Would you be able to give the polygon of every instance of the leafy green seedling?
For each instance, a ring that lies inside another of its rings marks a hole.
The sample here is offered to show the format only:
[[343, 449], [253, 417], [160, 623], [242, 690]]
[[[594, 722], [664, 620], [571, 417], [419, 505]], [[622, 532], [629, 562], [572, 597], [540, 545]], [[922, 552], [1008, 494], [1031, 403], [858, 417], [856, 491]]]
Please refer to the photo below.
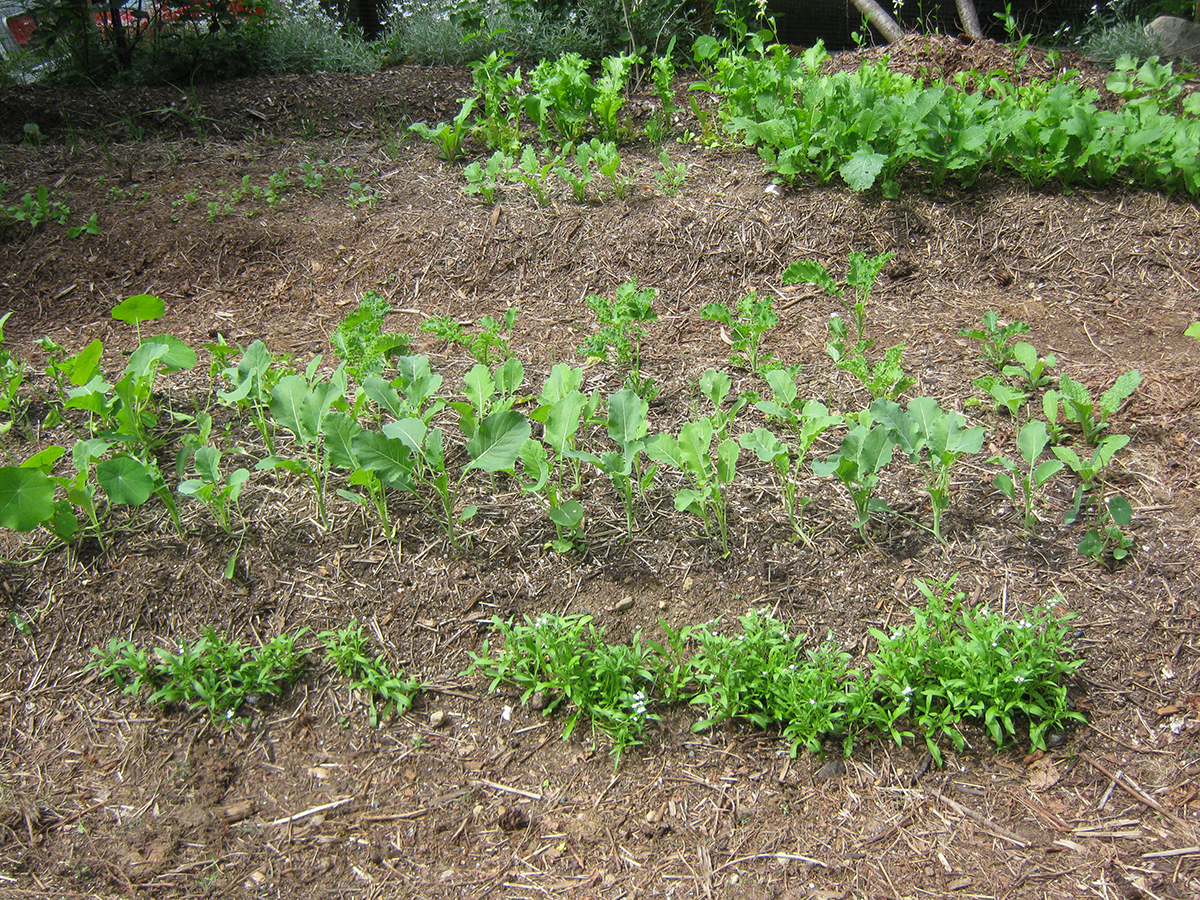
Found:
[[508, 173], [510, 182], [524, 184], [533, 196], [539, 205], [545, 206], [551, 200], [550, 187], [552, 177], [561, 166], [562, 158], [557, 156], [551, 157], [544, 161], [539, 160], [537, 153], [531, 145], [526, 145], [516, 166], [510, 168]]
[[642, 62], [640, 56], [622, 53], [616, 56], [608, 56], [601, 61], [602, 71], [596, 83], [596, 96], [592, 104], [592, 113], [599, 138], [605, 141], [617, 141], [621, 136], [622, 130], [619, 115], [625, 103], [625, 89], [631, 69]]
[[[975, 387], [986, 392], [994, 402], [996, 409], [1006, 412], [1015, 419], [1028, 401], [1028, 395], [1025, 391], [1015, 388], [994, 375], [986, 375], [975, 379], [973, 383]], [[982, 401], [973, 398], [969, 403], [979, 405]]]
[[351, 689], [364, 695], [369, 707], [369, 720], [372, 727], [379, 727], [380, 723], [393, 714], [402, 715], [410, 709], [422, 685], [418, 678], [405, 676], [403, 672], [392, 672], [381, 657], [369, 655], [361, 625], [352, 621], [346, 628], [322, 632], [317, 636], [324, 644], [327, 657], [341, 675], [349, 679]]
[[658, 317], [652, 306], [657, 294], [654, 289], [639, 289], [635, 279], [618, 286], [614, 299], [596, 295], [587, 297], [586, 302], [596, 316], [600, 330], [585, 340], [579, 351], [588, 357], [605, 361], [627, 371], [634, 381], [640, 381], [641, 343], [647, 333], [642, 324], [657, 321]]
[[696, 421], [684, 424], [677, 439], [669, 434], [659, 434], [646, 444], [646, 454], [650, 459], [678, 468], [688, 476], [692, 486], [677, 490], [674, 503], [676, 510], [690, 512], [700, 517], [707, 532], [711, 534], [711, 520], [716, 519], [717, 535], [724, 555], [729, 556], [728, 511], [724, 489], [734, 478], [739, 452], [739, 444], [731, 438], [718, 439], [713, 456], [713, 441], [716, 431], [710, 418], [701, 418]]
[[831, 340], [826, 342], [826, 350], [837, 367], [854, 375], [875, 399], [895, 400], [915, 383], [915, 379], [905, 374], [901, 362], [905, 344], [897, 344], [887, 349], [882, 357], [873, 364], [868, 361], [864, 351], [874, 342], [861, 340], [851, 348], [847, 346], [848, 330], [842, 316], [834, 314], [830, 319]]
[[1084, 495], [1092, 489], [1101, 472], [1109, 463], [1115, 454], [1126, 446], [1130, 439], [1128, 435], [1107, 435], [1095, 446], [1091, 459], [1084, 459], [1069, 446], [1053, 446], [1052, 451], [1080, 480], [1072, 510], [1068, 512], [1066, 520], [1069, 524], [1077, 519], [1082, 508]]
[[1038, 420], [1032, 420], [1024, 425], [1018, 434], [1017, 445], [1021, 463], [1014, 462], [1006, 457], [995, 457], [990, 461], [999, 463], [1008, 471], [999, 473], [993, 478], [993, 483], [1013, 504], [1017, 503], [1019, 494], [1023, 512], [1023, 521], [1027, 530], [1031, 531], [1036, 527], [1037, 517], [1034, 510], [1036, 495], [1064, 466], [1062, 460], [1056, 458], [1038, 462], [1050, 441], [1045, 423]]
[[468, 194], [479, 195], [490, 205], [496, 202], [497, 190], [500, 182], [508, 178], [512, 165], [512, 160], [502, 151], [498, 150], [482, 164], [478, 161], [468, 164], [463, 171], [466, 184], [464, 189]]
[[658, 159], [663, 169], [655, 175], [656, 180], [664, 194], [669, 197], [673, 197], [677, 194], [686, 180], [688, 172], [688, 166], [686, 162], [671, 163], [669, 152], [664, 148], [659, 154]]
[[447, 316], [430, 317], [422, 325], [420, 331], [433, 334], [450, 344], [458, 344], [464, 347], [476, 361], [486, 366], [491, 364], [497, 359], [507, 359], [511, 354], [508, 340], [500, 334], [504, 331], [510, 332], [519, 314], [518, 307], [512, 307], [505, 311], [502, 321], [488, 315], [481, 316], [476, 323], [477, 333], [470, 334], [462, 324]]
[[813, 460], [812, 469], [819, 476], [834, 476], [850, 495], [856, 512], [855, 526], [865, 538], [867, 526], [873, 512], [889, 511], [885, 502], [872, 496], [879, 479], [879, 474], [892, 460], [895, 444], [891, 429], [884, 424], [876, 424], [869, 428], [861, 423], [845, 435], [837, 452], [823, 460]]
[[1005, 377], [1019, 379], [1030, 392], [1034, 392], [1050, 383], [1051, 377], [1045, 373], [1046, 369], [1054, 367], [1057, 361], [1051, 353], [1042, 359], [1034, 347], [1026, 342], [1021, 341], [1012, 345], [1011, 350], [1012, 359], [1019, 365], [1006, 365], [1002, 367], [1002, 372]]
[[988, 310], [983, 315], [981, 328], [960, 330], [959, 335], [980, 341], [982, 357], [1000, 373], [1015, 358], [1015, 349], [1009, 342], [1018, 334], [1026, 333], [1030, 330], [1027, 324], [1015, 321], [1001, 326], [996, 311]]
[[[217, 392], [218, 401], [223, 405], [235, 407], [241, 412], [247, 412], [264, 442], [268, 455], [273, 455], [275, 424], [268, 414], [272, 391], [281, 379], [293, 373], [285, 358], [275, 358], [261, 340], [255, 340], [243, 352], [237, 364], [224, 367], [221, 373], [230, 385], [230, 390]], [[222, 341], [218, 344], [205, 345], [209, 350], [223, 359], [230, 355]]]
[[383, 320], [392, 308], [383, 296], [375, 291], [367, 291], [360, 299], [357, 309], [341, 321], [332, 331], [330, 337], [336, 357], [344, 364], [346, 371], [360, 383], [368, 377], [380, 374], [390, 358], [411, 353], [411, 336], [400, 333], [383, 333], [382, 328]]
[[1103, 504], [1097, 525], [1087, 532], [1077, 548], [1080, 554], [1097, 560], [1109, 557], [1115, 562], [1124, 561], [1133, 545], [1133, 540], [1123, 531], [1130, 526], [1133, 516], [1132, 507], [1124, 497], [1115, 496], [1110, 498]]
[[[835, 281], [828, 269], [819, 262], [808, 260], [797, 261], [786, 268], [781, 279], [785, 285], [806, 283], [818, 286], [831, 297], [839, 300], [853, 317], [856, 333], [855, 344], [861, 344], [864, 340], [866, 304], [882, 269], [893, 258], [894, 253], [888, 252], [872, 257], [856, 251], [849, 254], [848, 260], [849, 266], [845, 285], [851, 288], [852, 299], [846, 299], [844, 288]], [[868, 343], [863, 349], [868, 349], [872, 344]]]
[[773, 298], [768, 295], [760, 298], [756, 290], [745, 295], [732, 306], [716, 303], [707, 304], [701, 310], [702, 318], [723, 325], [722, 335], [730, 344], [732, 351], [729, 361], [732, 365], [743, 367], [756, 374], [763, 375], [768, 367], [776, 367], [772, 353], [762, 347], [762, 336], [778, 324], [778, 317], [773, 308]]
[[923, 473], [932, 513], [933, 533], [940, 542], [944, 540], [940, 527], [943, 513], [949, 507], [951, 470], [963, 456], [980, 452], [984, 438], [983, 426], [965, 427], [965, 420], [958, 412], [942, 410], [934, 398], [923, 397], [911, 400], [903, 411], [897, 403], [879, 399], [870, 406], [871, 415], [878, 421], [890, 427], [896, 444]]
[[239, 499], [242, 488], [251, 473], [246, 469], [240, 467], [223, 476], [220, 469], [222, 454], [216, 447], [202, 446], [195, 451], [193, 459], [197, 477], [180, 482], [176, 490], [182, 495], [197, 500], [207, 508], [219, 526], [228, 534], [233, 534], [231, 514], [240, 514]]
[[1101, 434], [1108, 426], [1110, 419], [1141, 382], [1142, 377], [1137, 370], [1129, 370], [1118, 377], [1114, 384], [1099, 399], [1098, 403], [1094, 401], [1085, 386], [1064, 374], [1060, 379], [1059, 389], [1064, 417], [1079, 427], [1085, 442], [1095, 447], [1099, 442]]
[[[18, 392], [24, 381], [25, 365], [4, 346], [4, 325], [12, 314], [11, 310], [0, 317], [0, 415], [9, 414], [16, 409], [18, 402]], [[0, 435], [6, 434], [11, 428], [13, 419], [0, 422]]]
[[647, 401], [629, 389], [624, 389], [609, 397], [607, 417], [598, 423], [606, 426], [609, 438], [616, 444], [618, 449], [597, 454], [577, 449], [567, 449], [562, 452], [568, 458], [577, 459], [594, 467], [609, 479], [618, 493], [625, 511], [627, 537], [632, 537], [636, 500], [653, 481], [655, 467], [642, 467], [640, 457], [646, 449], [649, 424], [647, 417], [649, 406]]
[[474, 98], [463, 99], [461, 109], [451, 122], [438, 124], [432, 128], [422, 122], [412, 123], [408, 129], [424, 139], [432, 141], [438, 146], [438, 155], [446, 161], [453, 162], [461, 155], [464, 141], [472, 127], [469, 120], [475, 109], [476, 102]]
[[1200, 322], [1196, 322], [1191, 325], [1185, 330], [1184, 335], [1196, 339], [1199, 344], [1200, 342]]
[[588, 187], [594, 179], [593, 165], [595, 161], [590, 145], [585, 143], [580, 145], [575, 152], [575, 164], [578, 172], [564, 164], [559, 166], [556, 170], [556, 174], [571, 187], [576, 203], [586, 203], [588, 199]]

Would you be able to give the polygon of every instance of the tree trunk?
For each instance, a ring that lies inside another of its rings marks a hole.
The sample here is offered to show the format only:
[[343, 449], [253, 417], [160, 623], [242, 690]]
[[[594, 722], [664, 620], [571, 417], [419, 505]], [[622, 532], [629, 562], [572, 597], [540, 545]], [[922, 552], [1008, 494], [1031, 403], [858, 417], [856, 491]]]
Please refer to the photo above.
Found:
[[981, 29], [974, 0], [956, 0], [956, 6], [963, 31], [973, 40], [979, 41], [984, 39], [984, 35]]
[[867, 19], [870, 24], [890, 43], [901, 40], [905, 34], [893, 18], [874, 0], [852, 0], [853, 4]]

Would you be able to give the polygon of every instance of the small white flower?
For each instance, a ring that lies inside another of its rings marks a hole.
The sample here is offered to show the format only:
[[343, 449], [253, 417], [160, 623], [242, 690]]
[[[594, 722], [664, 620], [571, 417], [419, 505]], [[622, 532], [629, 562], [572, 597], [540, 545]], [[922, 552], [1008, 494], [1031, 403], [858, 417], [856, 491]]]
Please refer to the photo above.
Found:
[[1014, 677], [1014, 682], [1019, 684], [1020, 683], [1024, 683], [1026, 679], [1022, 676], [1018, 675]]
[[904, 687], [901, 692], [903, 697], [908, 698], [913, 692], [913, 687], [910, 685]]

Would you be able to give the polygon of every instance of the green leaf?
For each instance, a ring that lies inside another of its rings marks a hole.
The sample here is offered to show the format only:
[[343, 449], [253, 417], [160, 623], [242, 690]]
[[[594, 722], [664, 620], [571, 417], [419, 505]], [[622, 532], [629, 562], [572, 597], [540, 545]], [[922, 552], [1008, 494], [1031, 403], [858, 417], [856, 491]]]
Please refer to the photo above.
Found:
[[167, 351], [160, 358], [161, 365], [168, 371], [190, 370], [196, 365], [197, 357], [196, 351], [176, 337], [169, 335], [157, 335], [145, 339], [142, 343], [154, 343], [166, 345]]
[[[1195, 339], [1200, 343], [1200, 322], [1196, 322], [1191, 325], [1184, 331], [1184, 335]], [[1195, 99], [1196, 95], [1192, 97]]]
[[1024, 425], [1018, 435], [1018, 448], [1023, 459], [1028, 466], [1032, 467], [1044, 450], [1049, 440], [1048, 432], [1044, 423], [1039, 420], [1032, 420]]
[[491, 414], [481, 422], [478, 429], [467, 445], [467, 451], [473, 460], [467, 468], [475, 468], [488, 472], [511, 471], [519, 457], [521, 447], [530, 435], [530, 422], [521, 413], [511, 410]]
[[624, 448], [646, 436], [648, 432], [647, 412], [649, 407], [648, 402], [630, 390], [624, 389], [609, 397], [609, 414], [607, 422], [609, 436], [619, 445]]
[[412, 470], [412, 454], [408, 446], [402, 440], [388, 437], [378, 432], [364, 430], [355, 435], [352, 442], [353, 449], [361, 467], [374, 474], [388, 487], [398, 490], [410, 491], [412, 487], [410, 481]]
[[785, 285], [804, 283], [814, 284], [825, 290], [828, 295], [836, 297], [841, 294], [841, 289], [836, 283], [826, 268], [818, 262], [809, 260], [795, 262], [786, 268], [782, 276], [782, 280]]
[[165, 303], [155, 295], [141, 294], [129, 298], [111, 309], [111, 314], [113, 318], [135, 326], [141, 322], [159, 319], [165, 314]]
[[276, 422], [291, 431], [301, 445], [311, 444], [317, 437], [319, 425], [318, 404], [314, 393], [303, 376], [296, 374], [283, 377], [272, 391], [269, 409]]
[[574, 500], [568, 500], [558, 507], [553, 507], [547, 510], [548, 517], [557, 525], [564, 528], [573, 529], [577, 528], [581, 525], [584, 515], [584, 510], [581, 504]]
[[839, 167], [839, 173], [853, 191], [864, 191], [872, 187], [887, 161], [888, 157], [873, 151], [867, 147], [861, 147], [853, 156]]
[[1108, 500], [1107, 506], [1109, 514], [1113, 521], [1117, 525], [1122, 528], [1126, 528], [1131, 524], [1133, 516], [1132, 508], [1129, 502], [1126, 498], [1119, 496], [1114, 496]]
[[54, 497], [55, 483], [52, 479], [35, 467], [0, 466], [0, 526], [21, 532], [28, 532], [52, 518], [55, 511]]
[[153, 480], [150, 472], [144, 463], [129, 456], [118, 456], [99, 462], [96, 466], [96, 480], [113, 504], [139, 506], [146, 502], [153, 490]]

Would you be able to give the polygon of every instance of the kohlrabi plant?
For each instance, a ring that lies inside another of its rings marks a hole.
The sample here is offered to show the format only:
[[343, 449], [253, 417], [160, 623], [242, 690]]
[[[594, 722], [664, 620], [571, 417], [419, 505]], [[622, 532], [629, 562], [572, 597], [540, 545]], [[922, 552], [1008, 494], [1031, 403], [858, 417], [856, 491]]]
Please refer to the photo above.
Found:
[[1094, 447], [1090, 458], [1083, 457], [1071, 447], [1066, 445], [1052, 446], [1052, 452], [1060, 460], [1078, 477], [1080, 482], [1077, 488], [1072, 510], [1068, 511], [1067, 522], [1074, 522], [1082, 511], [1084, 498], [1091, 491], [1101, 472], [1111, 461], [1114, 456], [1129, 443], [1130, 438], [1126, 435], [1107, 435]]
[[1009, 364], [1002, 367], [1002, 372], [1005, 377], [1015, 379], [1028, 391], [1033, 392], [1049, 385], [1052, 379], [1045, 371], [1055, 366], [1056, 360], [1053, 354], [1049, 354], [1045, 357], [1040, 357], [1036, 349], [1029, 343], [1021, 341], [1012, 345], [1011, 350], [1012, 360], [1016, 365]]
[[647, 417], [648, 401], [627, 388], [609, 397], [607, 417], [595, 423], [605, 426], [609, 438], [617, 447], [598, 454], [578, 449], [565, 449], [562, 455], [589, 464], [610, 480], [620, 499], [625, 513], [627, 538], [632, 538], [637, 500], [653, 481], [656, 467], [644, 465], [641, 458], [646, 449], [649, 424]]
[[944, 540], [941, 529], [942, 515], [949, 506], [951, 471], [962, 457], [980, 452], [985, 434], [982, 426], [967, 427], [964, 418], [956, 412], [942, 410], [934, 398], [922, 397], [910, 401], [904, 410], [893, 401], [876, 400], [869, 409], [875, 420], [889, 427], [896, 445], [922, 473], [932, 512], [932, 532], [939, 541]]
[[873, 513], [890, 511], [885, 502], [873, 495], [882, 470], [891, 462], [896, 445], [890, 427], [884, 424], [867, 425], [861, 423], [845, 435], [836, 453], [823, 460], [813, 460], [812, 469], [819, 476], [833, 476], [850, 495], [856, 512], [855, 526], [865, 540], [867, 527]]
[[992, 482], [1015, 506], [1019, 503], [1025, 528], [1033, 532], [1038, 520], [1035, 512], [1036, 496], [1063, 467], [1064, 463], [1056, 458], [1039, 461], [1051, 440], [1044, 422], [1034, 419], [1023, 426], [1017, 436], [1017, 449], [1021, 461], [1015, 461], [1003, 456], [994, 457], [990, 462], [1002, 464], [1006, 471], [997, 474]]
[[1132, 524], [1133, 511], [1129, 501], [1119, 495], [1110, 497], [1100, 506], [1098, 519], [1095, 525], [1088, 530], [1078, 547], [1079, 553], [1090, 558], [1118, 563], [1126, 559], [1134, 544], [1133, 539], [1124, 532]]

